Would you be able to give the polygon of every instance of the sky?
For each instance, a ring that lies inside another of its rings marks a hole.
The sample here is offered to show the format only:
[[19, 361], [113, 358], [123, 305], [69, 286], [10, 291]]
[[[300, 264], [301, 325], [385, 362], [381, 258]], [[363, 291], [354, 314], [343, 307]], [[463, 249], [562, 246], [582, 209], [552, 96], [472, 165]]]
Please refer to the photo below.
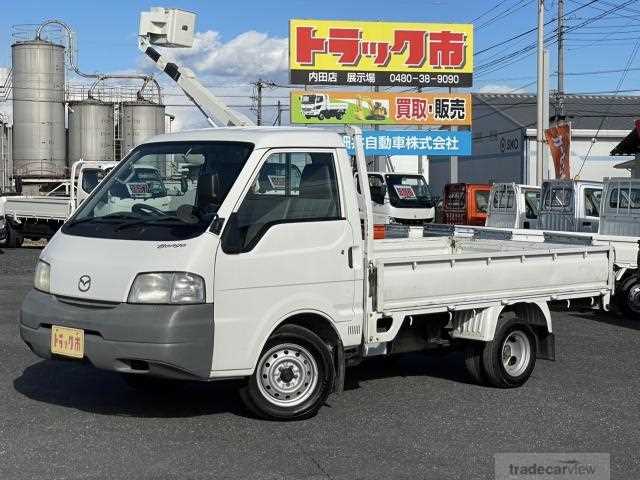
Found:
[[[138, 50], [136, 38], [139, 12], [157, 5], [186, 9], [198, 13], [196, 45], [190, 50], [172, 49], [171, 53], [182, 64], [193, 69], [205, 84], [231, 104], [254, 116], [250, 110], [252, 89], [250, 83], [260, 78], [280, 84], [287, 83], [288, 74], [287, 43], [289, 18], [302, 18], [473, 23], [475, 39], [475, 68], [473, 92], [535, 92], [535, 49], [526, 50], [535, 42], [536, 27], [537, 0], [367, 0], [337, 0], [309, 1], [297, 0], [237, 1], [171, 0], [166, 3], [142, 0], [81, 1], [77, 0], [2, 0], [3, 13], [0, 17], [0, 85], [3, 71], [10, 66], [10, 46], [15, 25], [36, 24], [51, 18], [61, 19], [72, 27], [77, 36], [79, 68], [85, 72], [140, 72], [156, 74], [163, 86], [168, 110], [176, 115], [175, 129], [206, 125], [196, 108], [177, 106], [189, 103], [168, 79], [164, 78]], [[565, 91], [576, 93], [616, 91], [627, 61], [632, 58], [629, 72], [619, 89], [628, 94], [639, 94], [640, 59], [631, 57], [636, 42], [640, 37], [640, 0], [565, 0], [566, 25], [565, 66]], [[551, 89], [556, 87], [557, 53], [555, 38], [557, 0], [545, 0], [545, 33], [548, 37], [551, 63]], [[265, 92], [265, 104], [287, 103], [287, 89], [270, 89]], [[266, 122], [274, 121], [275, 109], [267, 106], [264, 114]], [[0, 105], [0, 111], [7, 111], [7, 106]]]

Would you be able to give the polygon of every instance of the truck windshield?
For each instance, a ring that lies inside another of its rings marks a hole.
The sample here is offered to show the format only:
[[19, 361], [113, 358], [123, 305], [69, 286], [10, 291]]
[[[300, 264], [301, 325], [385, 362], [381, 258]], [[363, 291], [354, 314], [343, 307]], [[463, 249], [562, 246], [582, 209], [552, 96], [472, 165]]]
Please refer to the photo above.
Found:
[[140, 145], [116, 167], [116, 171], [96, 187], [92, 195], [79, 208], [77, 212], [64, 226], [62, 231], [67, 234], [103, 238], [166, 241], [192, 238], [201, 234], [211, 223], [219, 208], [243, 167], [253, 148], [253, 144], [237, 142], [172, 142]]
[[388, 187], [389, 199], [392, 206], [402, 208], [431, 208], [434, 206], [431, 192], [429, 186], [423, 177], [418, 175], [388, 174], [385, 176]]
[[304, 104], [314, 104], [320, 100], [321, 100], [321, 97], [314, 95], [304, 95], [303, 94], [301, 103]]

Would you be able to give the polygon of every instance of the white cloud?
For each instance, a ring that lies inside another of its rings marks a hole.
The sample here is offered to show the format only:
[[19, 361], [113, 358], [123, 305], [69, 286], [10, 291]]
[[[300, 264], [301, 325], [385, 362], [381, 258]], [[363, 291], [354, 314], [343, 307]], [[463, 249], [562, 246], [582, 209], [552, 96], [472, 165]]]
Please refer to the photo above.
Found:
[[[187, 49], [159, 49], [163, 54], [195, 72], [199, 80], [227, 104], [247, 115], [250, 119], [255, 119], [255, 112], [250, 110], [252, 91], [251, 83], [261, 79], [278, 83], [287, 83], [288, 65], [288, 39], [272, 37], [264, 33], [253, 31], [244, 32], [226, 42], [217, 31], [196, 32], [193, 48]], [[187, 104], [191, 103], [168, 77], [161, 74], [157, 77], [163, 87], [168, 112], [176, 115], [172, 127], [174, 131], [209, 126], [198, 109], [174, 106], [178, 104]], [[288, 89], [265, 89], [263, 93], [265, 97], [263, 113], [264, 123], [269, 125], [275, 116], [275, 108], [268, 105], [274, 104], [276, 100], [267, 98], [274, 95], [285, 96], [289, 93]], [[157, 72], [148, 60], [143, 65], [144, 70]], [[283, 98], [282, 103], [289, 103]]]
[[253, 31], [244, 32], [227, 42], [223, 41], [219, 33], [211, 30], [197, 33], [193, 47], [189, 49], [172, 50], [170, 53], [184, 64], [190, 64], [195, 71], [212, 77], [250, 81], [255, 81], [258, 77], [263, 76], [279, 80], [285, 75], [288, 69], [288, 42], [286, 38], [280, 38], [270, 37], [264, 33]]
[[479, 90], [480, 93], [525, 93], [526, 90], [519, 88], [515, 88], [507, 85], [495, 84], [489, 84], [482, 86]]

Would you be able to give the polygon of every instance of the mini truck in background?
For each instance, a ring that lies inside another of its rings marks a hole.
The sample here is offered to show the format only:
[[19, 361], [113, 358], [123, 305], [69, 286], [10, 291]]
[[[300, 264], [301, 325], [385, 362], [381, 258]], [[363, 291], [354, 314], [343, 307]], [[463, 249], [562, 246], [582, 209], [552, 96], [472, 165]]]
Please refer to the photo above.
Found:
[[[339, 134], [315, 129], [240, 127], [159, 135], [136, 148], [102, 181], [42, 252], [35, 273], [35, 288], [26, 295], [20, 314], [20, 333], [26, 344], [42, 358], [77, 358], [99, 368], [121, 372], [130, 383], [143, 385], [152, 377], [208, 381], [243, 377], [242, 398], [257, 415], [278, 419], [301, 419], [315, 414], [330, 393], [342, 391], [346, 367], [371, 356], [447, 348], [463, 348], [467, 369], [477, 382], [503, 388], [521, 386], [532, 374], [537, 358], [554, 359], [554, 338], [548, 300], [588, 297], [606, 307], [613, 288], [610, 246], [562, 245], [439, 237], [373, 241], [370, 192], [360, 130], [353, 129], [358, 179], [366, 207], [361, 215], [350, 160]], [[164, 179], [175, 179], [180, 164], [182, 190], [129, 184], [132, 171], [152, 161]], [[262, 171], [272, 171], [275, 163], [286, 174], [269, 188], [261, 188]], [[301, 176], [292, 183], [290, 172], [294, 164]], [[144, 202], [151, 194], [157, 202]]]
[[12, 196], [0, 197], [0, 239], [6, 247], [21, 247], [24, 238], [35, 240], [51, 238], [78, 206], [89, 194], [106, 174], [117, 163], [112, 161], [87, 161], [79, 160], [72, 165], [69, 179], [46, 195], [26, 196]]

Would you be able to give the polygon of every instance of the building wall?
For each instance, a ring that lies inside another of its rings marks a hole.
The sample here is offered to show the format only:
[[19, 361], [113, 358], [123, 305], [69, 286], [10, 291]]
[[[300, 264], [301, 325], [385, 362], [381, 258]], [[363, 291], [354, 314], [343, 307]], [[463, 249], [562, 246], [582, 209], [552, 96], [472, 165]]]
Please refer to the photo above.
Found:
[[[633, 157], [614, 157], [609, 155], [610, 151], [627, 135], [628, 131], [611, 131], [599, 132], [597, 141], [593, 145], [585, 163], [585, 158], [592, 143], [592, 139], [596, 132], [589, 130], [574, 130], [572, 134], [571, 151], [571, 177], [578, 175], [581, 180], [602, 181], [604, 177], [626, 177], [630, 175], [627, 170], [613, 168], [617, 164]], [[529, 183], [535, 183], [535, 167], [536, 149], [535, 130], [529, 129], [527, 133], [526, 147], [527, 151], [527, 169], [533, 176]], [[545, 150], [545, 178], [555, 178], [555, 170], [549, 153]]]

